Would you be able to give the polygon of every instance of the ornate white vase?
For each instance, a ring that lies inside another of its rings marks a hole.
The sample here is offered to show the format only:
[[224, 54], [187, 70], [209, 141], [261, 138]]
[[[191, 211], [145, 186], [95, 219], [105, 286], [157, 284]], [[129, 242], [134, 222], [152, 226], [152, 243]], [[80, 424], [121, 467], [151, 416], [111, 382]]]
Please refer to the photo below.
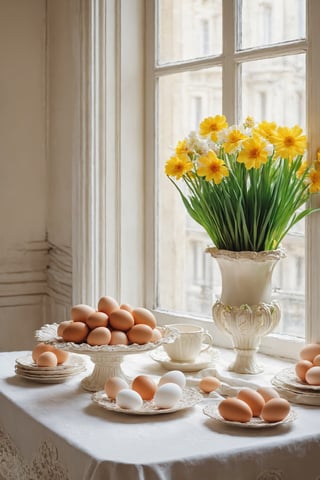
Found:
[[214, 247], [210, 247], [205, 250], [216, 259], [220, 268], [222, 280], [221, 300], [216, 301], [212, 308], [212, 313], [214, 321], [221, 330], [231, 335], [236, 356], [235, 360], [228, 370], [239, 373], [254, 374], [262, 372], [264, 368], [256, 362], [256, 353], [259, 347], [262, 337], [268, 334], [278, 325], [281, 315], [279, 306], [271, 299], [272, 283], [272, 274], [275, 266], [280, 259], [286, 256], [283, 249], [268, 251], [257, 252], [249, 251], [237, 252], [233, 251], [221, 250]]

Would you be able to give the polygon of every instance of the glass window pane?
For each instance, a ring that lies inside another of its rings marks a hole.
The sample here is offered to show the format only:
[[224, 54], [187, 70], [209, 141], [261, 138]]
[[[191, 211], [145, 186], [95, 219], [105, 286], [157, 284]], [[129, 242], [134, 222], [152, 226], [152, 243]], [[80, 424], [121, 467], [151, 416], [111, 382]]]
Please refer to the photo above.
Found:
[[158, 0], [158, 64], [191, 59], [222, 53], [222, 0], [202, 0], [198, 1], [190, 0]]
[[306, 37], [306, 7], [305, 0], [238, 0], [238, 14], [239, 18], [238, 27], [238, 48], [243, 49], [274, 44], [276, 43], [301, 39]]
[[173, 153], [178, 140], [182, 139], [192, 130], [198, 131], [200, 121], [214, 112], [221, 113], [222, 105], [222, 71], [220, 67], [187, 72], [165, 76], [159, 79], [159, 114], [158, 123], [159, 193], [158, 252], [158, 307], [170, 310], [203, 314], [210, 318], [212, 302], [212, 283], [220, 281], [213, 270], [214, 263], [208, 254], [204, 254], [204, 250], [208, 243], [208, 236], [190, 219], [176, 190], [164, 173], [164, 166], [167, 160]]
[[298, 124], [305, 130], [306, 118], [306, 61], [305, 54], [299, 54], [243, 63], [241, 67], [241, 105], [242, 119], [248, 115], [253, 116], [256, 121], [268, 120], [284, 125], [291, 126]]

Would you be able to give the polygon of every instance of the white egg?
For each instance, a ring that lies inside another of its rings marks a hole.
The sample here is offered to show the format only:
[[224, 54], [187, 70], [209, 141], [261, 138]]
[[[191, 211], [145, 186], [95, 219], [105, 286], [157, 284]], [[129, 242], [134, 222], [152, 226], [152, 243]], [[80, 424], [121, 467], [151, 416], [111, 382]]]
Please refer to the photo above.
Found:
[[140, 395], [135, 391], [128, 388], [120, 391], [118, 393], [116, 397], [116, 404], [121, 408], [125, 409], [138, 410], [142, 407], [143, 403], [143, 401]]
[[160, 386], [157, 390], [154, 397], [154, 402], [157, 407], [162, 408], [171, 408], [181, 399], [182, 395], [182, 391], [181, 387], [174, 383], [167, 383]]
[[167, 383], [172, 383], [176, 384], [182, 388], [184, 388], [186, 384], [186, 380], [185, 376], [181, 371], [177, 370], [173, 370], [173, 371], [168, 372], [161, 377], [159, 381], [159, 386], [163, 385]]

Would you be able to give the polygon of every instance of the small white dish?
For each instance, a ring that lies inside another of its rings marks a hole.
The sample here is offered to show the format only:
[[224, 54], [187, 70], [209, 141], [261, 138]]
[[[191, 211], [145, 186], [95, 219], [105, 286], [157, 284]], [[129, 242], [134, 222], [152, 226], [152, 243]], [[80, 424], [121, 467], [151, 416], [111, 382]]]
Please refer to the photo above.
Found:
[[176, 412], [193, 406], [202, 401], [203, 397], [196, 389], [192, 388], [183, 389], [182, 397], [173, 407], [169, 408], [162, 408], [156, 407], [153, 401], [143, 401], [143, 406], [139, 410], [125, 409], [120, 407], [113, 401], [108, 398], [104, 391], [95, 392], [92, 396], [92, 400], [104, 409], [118, 413], [130, 414], [137, 415], [156, 415]]
[[185, 372], [192, 372], [201, 370], [208, 367], [219, 358], [219, 354], [217, 350], [212, 348], [200, 353], [198, 357], [192, 362], [180, 362], [171, 360], [167, 354], [162, 347], [160, 347], [153, 351], [149, 354], [151, 358], [159, 363], [168, 370], [179, 370]]
[[208, 405], [203, 409], [203, 413], [209, 417], [222, 424], [227, 425], [234, 426], [242, 428], [252, 428], [257, 429], [274, 427], [291, 423], [296, 419], [297, 415], [295, 411], [291, 409], [287, 417], [281, 421], [275, 422], [265, 422], [262, 418], [258, 417], [254, 417], [248, 422], [244, 422], [230, 421], [226, 420], [219, 414], [218, 407], [215, 403], [214, 405]]

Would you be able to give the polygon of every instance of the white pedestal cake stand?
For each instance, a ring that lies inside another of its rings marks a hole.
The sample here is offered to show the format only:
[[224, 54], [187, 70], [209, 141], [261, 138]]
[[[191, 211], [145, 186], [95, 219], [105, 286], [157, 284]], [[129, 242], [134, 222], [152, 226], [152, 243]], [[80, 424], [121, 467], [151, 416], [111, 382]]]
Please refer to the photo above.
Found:
[[169, 327], [159, 328], [162, 332], [162, 338], [158, 341], [149, 343], [142, 345], [135, 344], [127, 345], [117, 345], [91, 346], [86, 343], [77, 344], [72, 342], [64, 342], [61, 337], [57, 337], [57, 330], [58, 324], [45, 324], [41, 329], [36, 331], [35, 336], [38, 341], [48, 343], [62, 350], [74, 353], [89, 355], [94, 365], [93, 372], [82, 380], [81, 384], [85, 391], [96, 392], [104, 389], [104, 386], [108, 378], [115, 376], [126, 378], [126, 376], [122, 369], [121, 364], [125, 355], [142, 353], [150, 351], [164, 344], [173, 342], [179, 334], [177, 330]]

